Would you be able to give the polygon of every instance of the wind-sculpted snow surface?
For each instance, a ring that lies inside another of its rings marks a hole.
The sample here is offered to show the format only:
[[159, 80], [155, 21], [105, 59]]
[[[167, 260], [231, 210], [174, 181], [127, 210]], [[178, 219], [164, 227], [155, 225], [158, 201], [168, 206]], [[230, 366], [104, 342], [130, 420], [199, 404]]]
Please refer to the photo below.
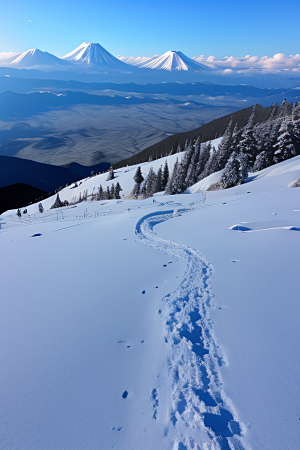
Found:
[[[164, 321], [164, 336], [167, 347], [168, 359], [168, 372], [172, 385], [172, 407], [169, 413], [168, 423], [165, 429], [165, 437], [168, 442], [165, 448], [184, 450], [198, 449], [213, 450], [219, 449], [223, 450], [244, 449], [242, 442], [240, 425], [236, 419], [233, 406], [222, 389], [222, 382], [219, 368], [222, 364], [223, 360], [214, 335], [213, 324], [210, 318], [210, 308], [213, 295], [210, 284], [210, 280], [213, 269], [200, 252], [189, 247], [159, 238], [153, 230], [154, 226], [175, 216], [191, 211], [186, 209], [151, 213], [140, 219], [136, 226], [136, 235], [144, 244], [179, 258], [184, 258], [187, 262], [187, 268], [182, 282], [174, 292], [163, 298], [164, 307], [159, 312]], [[159, 417], [158, 404], [156, 401], [153, 419]], [[159, 397], [159, 392], [155, 391], [154, 401]]]

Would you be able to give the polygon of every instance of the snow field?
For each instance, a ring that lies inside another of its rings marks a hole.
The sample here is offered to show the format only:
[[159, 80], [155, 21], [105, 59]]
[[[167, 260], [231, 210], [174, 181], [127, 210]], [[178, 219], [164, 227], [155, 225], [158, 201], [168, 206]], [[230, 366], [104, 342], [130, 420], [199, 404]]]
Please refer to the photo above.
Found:
[[[297, 449], [300, 437], [298, 424], [300, 391], [297, 381], [300, 365], [298, 343], [300, 338], [299, 325], [299, 264], [300, 232], [289, 228], [279, 228], [279, 225], [299, 226], [300, 190], [296, 188], [226, 197], [226, 191], [220, 191], [218, 197], [206, 199], [207, 206], [222, 200], [222, 204], [173, 219], [173, 226], [168, 228], [167, 223], [160, 224], [157, 230], [160, 237], [194, 248], [200, 248], [214, 268], [215, 273], [212, 278], [212, 290], [215, 296], [215, 308], [211, 312], [216, 338], [225, 361], [221, 369], [224, 391], [233, 404], [239, 421], [242, 426], [245, 446], [250, 448]], [[260, 224], [261, 232], [250, 232], [234, 231], [230, 228], [236, 223], [255, 228], [255, 224]], [[265, 177], [266, 185], [270, 181]]]
[[[84, 202], [72, 207], [37, 213], [37, 204], [28, 206], [29, 215], [19, 219], [13, 211], [0, 216], [1, 332], [2, 359], [1, 388], [1, 449], [47, 450], [133, 448], [166, 450], [189, 449], [223, 450], [246, 448], [298, 449], [300, 392], [297, 380], [300, 367], [298, 346], [299, 338], [298, 253], [300, 233], [284, 226], [297, 227], [300, 220], [300, 189], [286, 186], [300, 176], [298, 157], [272, 167], [270, 171], [248, 183], [225, 191], [207, 192], [205, 203], [201, 194], [166, 196], [143, 200]], [[238, 223], [262, 232], [246, 232], [230, 229]], [[60, 192], [62, 200], [73, 191], [69, 187]], [[103, 174], [83, 181], [84, 188]], [[53, 197], [43, 202], [46, 211], [54, 201]], [[153, 214], [160, 214], [160, 219], [153, 230]], [[160, 160], [143, 165], [143, 171], [155, 163], [161, 165]], [[129, 188], [129, 172], [118, 174], [127, 179]], [[135, 171], [132, 167], [130, 177], [131, 187]]]
[[[2, 309], [1, 338], [3, 346], [2, 358], [5, 362], [1, 385], [3, 434], [1, 448], [56, 449], [93, 448], [105, 449], [114, 446], [121, 449], [140, 448], [141, 442], [144, 449], [162, 448], [163, 418], [154, 422], [151, 392], [158, 387], [159, 377], [164, 369], [166, 355], [159, 310], [162, 297], [172, 290], [173, 283], [181, 279], [185, 264], [179, 261], [163, 269], [163, 264], [170, 261], [170, 257], [136, 243], [134, 233], [135, 223], [142, 214], [138, 209], [123, 214], [74, 220], [72, 225], [81, 224], [67, 228], [66, 218], [57, 221], [33, 224], [15, 229], [5, 229], [1, 235], [1, 273], [2, 299], [5, 303]], [[18, 283], [12, 288], [10, 261], [16, 260], [15, 270]], [[159, 403], [161, 408], [164, 394], [160, 394]], [[125, 399], [121, 396], [126, 390], [129, 394]], [[169, 393], [167, 384], [162, 392]], [[30, 237], [40, 232], [42, 236]], [[75, 214], [76, 209], [66, 211]]]

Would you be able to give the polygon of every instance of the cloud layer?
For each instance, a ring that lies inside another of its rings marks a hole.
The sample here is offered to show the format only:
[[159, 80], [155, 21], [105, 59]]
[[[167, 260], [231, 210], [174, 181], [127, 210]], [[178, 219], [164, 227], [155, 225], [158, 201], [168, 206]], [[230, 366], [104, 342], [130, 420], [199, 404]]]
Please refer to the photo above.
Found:
[[278, 53], [271, 57], [266, 56], [260, 57], [247, 55], [243, 57], [237, 58], [232, 56], [228, 57], [226, 56], [220, 59], [216, 59], [213, 55], [206, 58], [202, 55], [192, 58], [201, 63], [205, 64], [214, 69], [218, 69], [226, 73], [230, 73], [235, 72], [239, 73], [250, 72], [255, 72], [259, 71], [265, 73], [294, 72], [300, 71], [300, 54], [286, 56], [282, 53]]
[[[300, 54], [286, 56], [282, 53], [278, 53], [271, 57], [266, 56], [260, 57], [248, 55], [241, 57], [226, 56], [220, 59], [213, 56], [207, 58], [203, 55], [191, 58], [198, 62], [225, 74], [258, 72], [263, 73], [271, 73], [300, 72]], [[144, 62], [150, 59], [150, 57], [137, 57], [129, 56], [129, 57], [118, 55], [117, 58], [129, 64], [134, 65]]]

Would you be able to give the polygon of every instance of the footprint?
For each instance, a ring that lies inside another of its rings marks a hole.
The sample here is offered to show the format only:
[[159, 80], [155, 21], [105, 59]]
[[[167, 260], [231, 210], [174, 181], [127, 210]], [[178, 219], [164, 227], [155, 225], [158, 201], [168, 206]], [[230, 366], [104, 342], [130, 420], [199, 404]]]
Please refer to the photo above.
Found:
[[154, 388], [152, 391], [151, 396], [153, 404], [153, 416], [152, 416], [155, 421], [157, 416], [158, 410], [158, 404], [159, 406], [158, 398], [158, 394], [156, 389]]
[[177, 410], [180, 415], [184, 412], [187, 405], [186, 399], [185, 398], [182, 392], [181, 392], [179, 396], [179, 400], [177, 404]]
[[40, 233], [38, 233], [33, 235], [30, 237], [35, 237], [42, 236], [42, 234]]
[[178, 446], [178, 450], [188, 450], [188, 449], [181, 441]]
[[122, 395], [122, 398], [125, 399], [126, 399], [128, 395], [128, 391], [125, 390]]
[[145, 294], [146, 291], [144, 290], [143, 289], [142, 294]]
[[166, 263], [165, 265], [164, 263], [163, 267], [167, 267]]

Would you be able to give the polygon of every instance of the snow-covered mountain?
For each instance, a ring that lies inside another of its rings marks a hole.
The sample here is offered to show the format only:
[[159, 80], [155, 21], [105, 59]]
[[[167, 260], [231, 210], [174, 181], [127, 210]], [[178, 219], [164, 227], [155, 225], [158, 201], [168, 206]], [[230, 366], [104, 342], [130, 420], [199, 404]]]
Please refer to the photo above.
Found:
[[93, 65], [102, 66], [116, 68], [128, 68], [127, 64], [121, 61], [110, 53], [105, 49], [98, 43], [89, 43], [83, 42], [80, 46], [62, 58], [63, 60], [70, 61], [77, 64]]
[[145, 68], [158, 70], [177, 71], [192, 71], [196, 72], [206, 70], [210, 70], [209, 67], [194, 60], [179, 51], [167, 51], [166, 53], [160, 56], [155, 56], [149, 59], [144, 59], [144, 58], [140, 61], [134, 61], [134, 65], [140, 68]]
[[14, 59], [18, 58], [21, 54], [22, 53], [3, 52], [4, 53], [0, 53], [0, 66], [4, 66], [10, 64]]
[[20, 54], [10, 62], [10, 65], [19, 68], [45, 67], [65, 66], [69, 66], [70, 63], [61, 59], [50, 53], [42, 51], [38, 49], [30, 49], [25, 52]]

